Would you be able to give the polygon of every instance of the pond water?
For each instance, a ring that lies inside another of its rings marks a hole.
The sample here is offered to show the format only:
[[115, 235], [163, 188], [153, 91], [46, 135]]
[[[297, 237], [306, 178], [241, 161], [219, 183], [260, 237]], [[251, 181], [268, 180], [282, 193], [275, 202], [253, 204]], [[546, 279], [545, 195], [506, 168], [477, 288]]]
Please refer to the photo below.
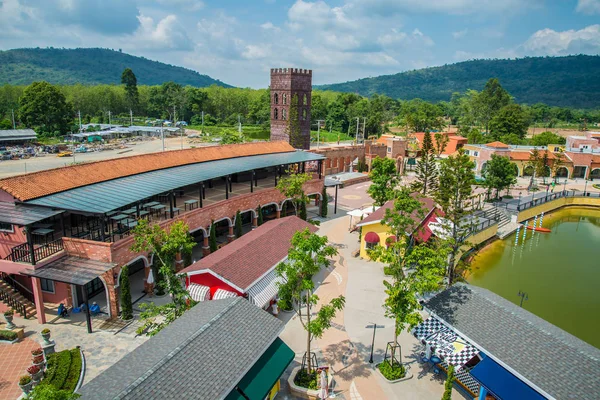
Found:
[[585, 341], [600, 348], [600, 250], [600, 210], [591, 208], [565, 208], [544, 216], [543, 227], [551, 229], [551, 233], [541, 233], [528, 230], [520, 230], [518, 239], [515, 233], [503, 240], [498, 240], [483, 249], [474, 257], [467, 282], [488, 289], [510, 301], [519, 304], [522, 298], [518, 296], [519, 291], [527, 293], [528, 299], [523, 301], [523, 307], [529, 311]]

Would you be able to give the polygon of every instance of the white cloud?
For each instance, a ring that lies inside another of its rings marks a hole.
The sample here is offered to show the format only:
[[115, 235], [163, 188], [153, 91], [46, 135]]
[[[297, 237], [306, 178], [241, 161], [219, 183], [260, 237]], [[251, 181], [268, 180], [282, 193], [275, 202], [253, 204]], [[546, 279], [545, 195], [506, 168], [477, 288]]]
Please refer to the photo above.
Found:
[[281, 29], [273, 24], [273, 23], [269, 21], [260, 25], [261, 28], [266, 31], [272, 31], [279, 32]]
[[140, 22], [140, 27], [133, 36], [134, 41], [136, 46], [140, 46], [147, 49], [162, 50], [188, 50], [194, 47], [192, 43], [183, 27], [175, 15], [169, 15], [159, 21], [155, 24], [154, 19], [148, 16], [140, 15], [138, 18]]
[[543, 0], [429, 0], [425, 1], [421, 0], [348, 0], [352, 3], [369, 13], [374, 13], [380, 15], [388, 15], [394, 13], [437, 13], [461, 15], [472, 14], [485, 14], [489, 15], [501, 12], [516, 12], [528, 8], [540, 6]]
[[576, 11], [585, 14], [591, 15], [596, 14], [600, 14], [600, 0], [578, 0]]
[[466, 27], [465, 29], [458, 31], [452, 32], [452, 35], [454, 39], [460, 39], [464, 37], [468, 32], [468, 30]]
[[167, 7], [172, 10], [174, 7], [184, 9], [182, 10], [193, 12], [203, 9], [205, 5], [203, 1], [195, 0], [152, 0], [159, 4]]
[[271, 55], [271, 45], [247, 45], [242, 53], [242, 57], [250, 60], [263, 59]]
[[600, 25], [592, 25], [580, 30], [555, 31], [548, 28], [536, 32], [521, 46], [526, 55], [552, 55], [556, 56], [561, 55], [585, 53], [586, 54], [596, 54], [600, 52]]

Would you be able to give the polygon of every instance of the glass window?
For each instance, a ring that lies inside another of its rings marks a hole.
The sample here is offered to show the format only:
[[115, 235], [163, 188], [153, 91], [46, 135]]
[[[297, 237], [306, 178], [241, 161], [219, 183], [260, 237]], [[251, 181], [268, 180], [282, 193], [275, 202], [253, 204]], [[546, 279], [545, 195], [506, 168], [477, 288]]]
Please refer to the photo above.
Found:
[[368, 250], [373, 249], [379, 244], [377, 243], [366, 243], [365, 248]]
[[42, 291], [51, 293], [55, 293], [54, 283], [53, 281], [48, 279], [40, 278], [41, 288]]
[[287, 95], [285, 92], [283, 95], [283, 105], [286, 105], [287, 103]]
[[277, 120], [278, 118], [278, 110], [276, 107], [274, 110], [274, 119]]
[[274, 104], [278, 104], [279, 99], [278, 94], [279, 93], [275, 93], [274, 96]]
[[12, 224], [1, 222], [0, 223], [0, 231], [9, 232], [14, 232], [13, 229]]
[[282, 110], [282, 120], [286, 120], [286, 110], [284, 107]]
[[387, 152], [390, 153], [392, 152], [392, 148], [391, 147], [387, 147]]

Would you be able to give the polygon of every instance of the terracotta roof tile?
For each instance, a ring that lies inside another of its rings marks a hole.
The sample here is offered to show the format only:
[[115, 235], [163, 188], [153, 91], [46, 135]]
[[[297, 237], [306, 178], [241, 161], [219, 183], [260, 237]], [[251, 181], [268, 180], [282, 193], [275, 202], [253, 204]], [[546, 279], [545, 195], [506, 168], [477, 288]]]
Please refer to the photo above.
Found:
[[485, 144], [485, 146], [495, 148], [509, 148], [509, 146], [503, 143], [498, 141], [496, 141], [489, 143]]
[[[448, 136], [448, 142], [445, 148], [442, 152], [442, 154], [449, 155], [455, 153], [460, 146], [459, 145], [463, 145], [467, 144], [468, 139], [457, 134], [448, 132], [440, 132], [443, 134]], [[412, 135], [418, 140], [419, 149], [421, 149], [425, 133], [423, 132], [417, 132]], [[435, 133], [431, 132], [431, 137], [434, 148], [436, 147]]]
[[592, 154], [588, 153], [567, 152], [565, 153], [572, 162], [574, 166], [588, 166], [592, 163], [596, 163], [600, 162], [600, 156], [596, 156]]
[[295, 216], [291, 216], [267, 222], [206, 257], [184, 269], [179, 273], [186, 273], [208, 269], [245, 291], [256, 281], [273, 268], [287, 256], [292, 238], [294, 234], [307, 228], [313, 233], [317, 231], [317, 227]]
[[293, 147], [287, 142], [279, 141], [215, 146], [153, 153], [100, 161], [53, 169], [7, 178], [0, 180], [0, 188], [19, 200], [24, 201], [87, 185], [161, 169], [209, 161], [239, 157], [295, 151]]

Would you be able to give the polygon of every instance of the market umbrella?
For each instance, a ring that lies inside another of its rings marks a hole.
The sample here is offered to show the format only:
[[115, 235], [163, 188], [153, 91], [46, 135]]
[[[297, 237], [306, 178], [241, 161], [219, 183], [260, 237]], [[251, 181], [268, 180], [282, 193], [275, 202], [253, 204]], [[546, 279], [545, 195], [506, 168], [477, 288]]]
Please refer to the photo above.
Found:
[[348, 215], [350, 215], [350, 229], [352, 228], [353, 218], [356, 217], [360, 217], [364, 215], [363, 211], [359, 209], [356, 209], [349, 212], [348, 211]]
[[370, 206], [366, 208], [365, 208], [362, 210], [364, 215], [370, 214], [379, 209], [381, 207], [377, 206]]

